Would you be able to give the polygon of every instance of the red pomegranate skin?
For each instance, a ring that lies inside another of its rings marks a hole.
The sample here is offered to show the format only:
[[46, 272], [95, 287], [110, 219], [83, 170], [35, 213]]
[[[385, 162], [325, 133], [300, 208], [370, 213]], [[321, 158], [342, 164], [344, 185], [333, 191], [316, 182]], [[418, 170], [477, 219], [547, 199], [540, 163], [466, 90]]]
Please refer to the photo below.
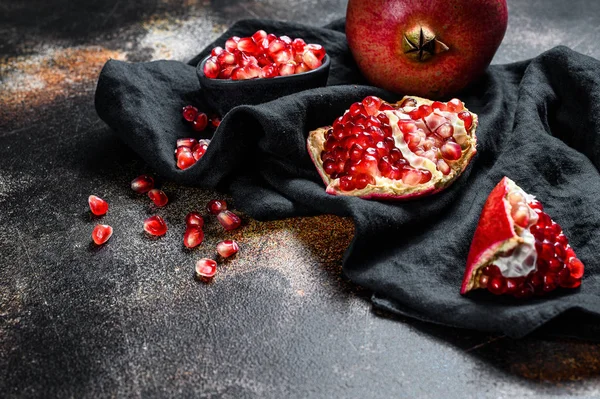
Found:
[[[372, 84], [397, 93], [416, 95], [431, 98], [444, 98], [462, 89], [479, 76], [490, 63], [505, 34], [508, 17], [507, 0], [349, 0], [347, 11], [346, 34], [351, 51], [361, 71]], [[430, 55], [431, 46], [421, 46], [417, 39], [411, 41], [423, 48], [424, 60], [417, 60], [419, 51], [407, 52], [405, 37], [418, 37], [422, 27], [427, 36], [423, 43], [433, 36], [443, 44], [435, 43], [434, 55]], [[445, 52], [444, 45], [448, 48]]]

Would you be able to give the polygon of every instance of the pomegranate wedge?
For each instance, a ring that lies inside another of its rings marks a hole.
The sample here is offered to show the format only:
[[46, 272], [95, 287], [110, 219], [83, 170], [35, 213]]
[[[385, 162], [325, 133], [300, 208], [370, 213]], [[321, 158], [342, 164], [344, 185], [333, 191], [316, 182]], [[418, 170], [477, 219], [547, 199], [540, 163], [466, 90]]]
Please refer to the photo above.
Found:
[[406, 97], [399, 103], [389, 104], [376, 97], [368, 96], [361, 102], [354, 103], [344, 115], [336, 119], [332, 126], [311, 131], [307, 140], [307, 146], [310, 156], [326, 186], [326, 192], [330, 194], [356, 196], [364, 198], [393, 199], [407, 199], [439, 192], [451, 184], [465, 169], [476, 152], [476, 130], [478, 122], [477, 116], [466, 109], [460, 100], [454, 99], [446, 103], [432, 101], [416, 97]]
[[576, 288], [580, 286], [585, 266], [576, 256], [560, 226], [544, 212], [542, 204], [505, 176], [490, 194], [485, 204], [471, 245], [461, 291], [462, 295], [474, 289], [486, 288], [495, 295], [506, 294], [521, 298], [544, 294], [559, 288]]

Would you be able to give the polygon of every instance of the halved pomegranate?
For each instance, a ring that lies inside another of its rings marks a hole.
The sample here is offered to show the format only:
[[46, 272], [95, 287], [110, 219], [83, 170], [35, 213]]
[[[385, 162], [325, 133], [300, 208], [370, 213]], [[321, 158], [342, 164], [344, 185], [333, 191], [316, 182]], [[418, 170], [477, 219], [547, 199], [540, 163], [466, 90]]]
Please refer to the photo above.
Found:
[[460, 100], [454, 99], [447, 103], [435, 102], [417, 97], [407, 97], [395, 104], [389, 104], [376, 97], [370, 96], [362, 101], [355, 103], [330, 126], [311, 131], [307, 140], [308, 151], [313, 162], [327, 187], [326, 192], [330, 194], [358, 196], [363, 198], [404, 199], [426, 195], [441, 191], [452, 183], [465, 169], [476, 152], [476, 130], [478, 123], [477, 115], [468, 111]]
[[580, 286], [585, 266], [576, 256], [560, 226], [544, 212], [542, 204], [505, 176], [490, 194], [485, 204], [471, 245], [461, 291], [462, 295], [474, 289], [486, 288], [495, 295], [508, 294], [522, 299], [534, 295], [542, 295], [559, 287], [566, 288], [576, 288]]

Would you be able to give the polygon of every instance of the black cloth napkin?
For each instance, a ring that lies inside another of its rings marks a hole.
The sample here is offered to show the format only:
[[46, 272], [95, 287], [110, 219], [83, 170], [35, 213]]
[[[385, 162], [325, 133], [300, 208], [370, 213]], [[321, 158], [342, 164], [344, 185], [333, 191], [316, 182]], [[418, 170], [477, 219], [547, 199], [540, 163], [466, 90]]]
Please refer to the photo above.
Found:
[[[600, 325], [600, 265], [594, 254], [600, 243], [600, 61], [559, 46], [530, 61], [491, 66], [483, 77], [458, 96], [480, 117], [478, 154], [464, 174], [448, 190], [430, 197], [406, 202], [387, 202], [328, 195], [306, 151], [305, 140], [310, 130], [329, 124], [354, 102], [373, 94], [393, 102], [401, 97], [367, 85], [355, 65], [345, 39], [343, 20], [322, 28], [265, 20], [252, 20], [239, 22], [188, 64], [171, 61], [136, 63], [108, 61], [99, 77], [95, 106], [100, 117], [160, 175], [178, 182], [226, 191], [234, 197], [235, 206], [254, 218], [264, 220], [329, 213], [354, 218], [356, 235], [343, 260], [343, 273], [354, 282], [373, 291], [374, 305], [407, 316], [444, 325], [501, 333], [520, 338], [560, 315], [567, 316], [572, 324]], [[525, 301], [478, 292], [463, 298], [459, 293], [469, 247], [486, 196], [505, 174], [542, 201], [547, 212], [562, 226], [587, 269], [581, 288]], [[333, 60], [328, 87], [299, 93], [258, 106], [238, 106], [225, 116], [202, 160], [186, 171], [176, 169], [173, 151], [177, 138], [190, 136], [189, 127], [181, 120], [180, 109], [191, 102], [202, 109], [204, 105], [194, 66], [214, 45], [223, 45], [226, 37], [250, 35], [259, 29], [323, 44]], [[572, 336], [584, 335], [575, 328], [567, 333]]]

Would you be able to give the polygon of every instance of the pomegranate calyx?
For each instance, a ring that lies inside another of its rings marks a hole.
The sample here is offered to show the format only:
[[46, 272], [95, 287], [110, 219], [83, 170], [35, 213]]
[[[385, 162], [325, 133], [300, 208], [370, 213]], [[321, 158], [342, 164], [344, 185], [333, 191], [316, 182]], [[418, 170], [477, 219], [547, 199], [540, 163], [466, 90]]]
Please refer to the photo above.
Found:
[[409, 58], [415, 61], [424, 62], [436, 55], [447, 51], [450, 49], [447, 45], [437, 38], [433, 31], [426, 27], [420, 26], [409, 30], [404, 33], [402, 46], [404, 54]]

